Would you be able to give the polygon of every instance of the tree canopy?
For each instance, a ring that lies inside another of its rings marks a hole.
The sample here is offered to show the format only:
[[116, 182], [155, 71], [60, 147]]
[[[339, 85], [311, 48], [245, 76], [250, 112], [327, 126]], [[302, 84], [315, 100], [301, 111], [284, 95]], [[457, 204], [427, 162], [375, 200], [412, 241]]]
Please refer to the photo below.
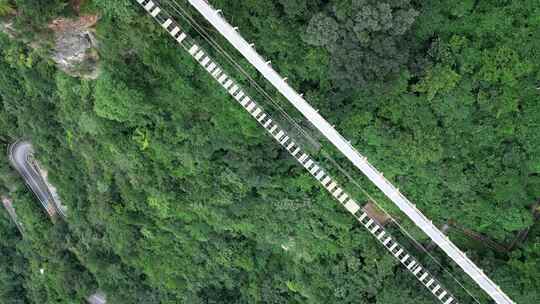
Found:
[[[50, 43], [33, 44], [27, 39], [52, 39], [44, 29], [53, 17], [75, 15], [68, 1], [2, 0], [16, 10], [14, 26], [28, 34], [14, 39], [0, 32], [0, 149], [21, 137], [31, 140], [42, 163], [70, 212], [66, 221], [53, 224], [10, 166], [5, 154], [0, 152], [0, 194], [10, 195], [27, 234], [22, 239], [4, 211], [0, 215], [0, 302], [9, 304], [30, 303], [78, 303], [98, 288], [107, 294], [110, 303], [379, 303], [432, 303], [436, 300], [367, 233], [242, 110], [181, 47], [132, 0], [85, 1], [80, 13], [98, 13], [101, 17], [96, 29], [102, 73], [97, 80], [84, 80], [61, 73], [49, 58]], [[539, 1], [405, 0], [315, 0], [212, 1], [273, 64], [331, 122], [429, 217], [439, 226], [452, 220], [501, 244], [510, 244], [520, 232], [528, 231], [528, 238], [507, 254], [496, 252], [452, 229], [449, 236], [518, 303], [540, 303], [540, 229], [530, 209], [540, 198], [540, 36]], [[466, 304], [473, 300], [435, 263], [392, 224], [388, 228]], [[437, 249], [431, 253], [485, 304], [488, 299]], [[215, 32], [205, 27], [243, 69], [271, 93], [271, 89]], [[184, 18], [174, 17], [233, 74], [232, 66], [203, 40]], [[395, 207], [383, 203], [397, 220], [427, 246], [427, 242]], [[369, 184], [358, 178], [358, 182], [377, 198]], [[204, 27], [205, 21], [188, 9]], [[326, 150], [340, 162], [339, 155]]]

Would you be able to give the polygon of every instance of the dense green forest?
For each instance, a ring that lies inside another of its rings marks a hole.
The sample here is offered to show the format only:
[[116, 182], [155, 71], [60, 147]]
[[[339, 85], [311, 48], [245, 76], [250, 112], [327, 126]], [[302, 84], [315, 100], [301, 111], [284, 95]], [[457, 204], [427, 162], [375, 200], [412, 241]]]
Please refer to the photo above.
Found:
[[[78, 14], [68, 0], [0, 0], [0, 21], [10, 19], [20, 34], [14, 38], [0, 32], [0, 150], [18, 138], [30, 139], [65, 204], [69, 206], [68, 219], [53, 224], [13, 170], [4, 152], [0, 153], [0, 195], [10, 195], [26, 231], [23, 239], [5, 212], [0, 212], [0, 303], [82, 303], [84, 298], [99, 288], [107, 294], [110, 303], [339, 303], [426, 304], [438, 301], [395, 260], [251, 119], [133, 0], [83, 0], [82, 12], [101, 15], [96, 28], [101, 70], [98, 80], [81, 80], [59, 71], [50, 57], [53, 41], [46, 24], [58, 16], [73, 17]], [[337, 128], [439, 226], [449, 220], [506, 246], [527, 228], [528, 238], [503, 254], [452, 229], [449, 236], [519, 304], [540, 303], [540, 224], [535, 224], [532, 209], [540, 199], [540, 1], [534, 0], [251, 0], [245, 1], [211, 0], [245, 35]], [[438, 274], [463, 303], [474, 303], [437, 265], [418, 250], [417, 255]], [[435, 249], [432, 254], [484, 304], [490, 301]], [[403, 215], [387, 205], [391, 213], [414, 231]], [[236, 54], [238, 60], [254, 78], [263, 81]], [[165, 8], [172, 1], [161, 0]]]

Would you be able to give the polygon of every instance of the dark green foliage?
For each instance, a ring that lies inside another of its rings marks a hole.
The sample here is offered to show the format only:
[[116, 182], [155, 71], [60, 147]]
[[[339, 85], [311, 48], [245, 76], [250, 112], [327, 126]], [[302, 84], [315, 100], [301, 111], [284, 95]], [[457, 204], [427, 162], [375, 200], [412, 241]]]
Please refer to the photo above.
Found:
[[367, 81], [376, 80], [383, 80], [389, 76], [396, 75], [409, 60], [409, 43], [407, 34], [418, 15], [418, 11], [413, 8], [409, 1], [384, 1], [358, 0], [348, 0], [346, 1], [331, 1], [325, 6], [324, 11], [313, 16], [307, 28], [304, 39], [307, 43], [317, 46], [323, 46], [331, 53], [330, 76], [338, 88], [346, 90], [365, 85]]
[[31, 0], [33, 1], [25, 0], [14, 0], [15, 7], [20, 14], [19, 16], [21, 22], [28, 22], [35, 26], [42, 26], [54, 17], [58, 16], [68, 6], [69, 0]]
[[[3, 212], [0, 221], [0, 303], [77, 303], [98, 288], [108, 294], [111, 303], [376, 303], [381, 304], [432, 303], [436, 300], [320, 189], [316, 182], [285, 154], [228, 95], [131, 0], [112, 1], [96, 0], [87, 2], [84, 9], [102, 14], [97, 30], [103, 72], [97, 81], [77, 80], [54, 69], [46, 50], [33, 49], [0, 33], [0, 149], [19, 137], [31, 139], [70, 213], [66, 222], [53, 225], [0, 153], [0, 193], [12, 196], [28, 234], [23, 241]], [[451, 217], [464, 227], [483, 233], [503, 243], [509, 243], [518, 231], [534, 224], [528, 207], [540, 199], [540, 116], [539, 21], [540, 5], [533, 1], [438, 1], [356, 0], [232, 1], [212, 1], [276, 66], [367, 156], [439, 225]], [[518, 303], [539, 303], [539, 225], [531, 228], [528, 240], [507, 256], [500, 255], [451, 231], [451, 236]], [[71, 14], [64, 1], [20, 1], [15, 2], [22, 11], [18, 23], [42, 24], [59, 14]], [[471, 299], [441, 272], [441, 276], [466, 304]], [[423, 253], [416, 253], [430, 269], [439, 270]], [[453, 269], [458, 278], [466, 278], [462, 271]], [[475, 296], [486, 298], [473, 286]]]

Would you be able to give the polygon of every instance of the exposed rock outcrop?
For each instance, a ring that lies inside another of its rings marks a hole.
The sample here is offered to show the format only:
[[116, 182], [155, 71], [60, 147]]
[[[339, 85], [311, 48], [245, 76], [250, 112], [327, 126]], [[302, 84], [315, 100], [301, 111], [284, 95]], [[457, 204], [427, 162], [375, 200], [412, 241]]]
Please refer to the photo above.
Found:
[[6, 33], [9, 37], [14, 38], [16, 33], [16, 32], [13, 27], [13, 19], [11, 18], [4, 18], [0, 19], [0, 32], [2, 32]]
[[52, 58], [57, 64], [58, 68], [73, 76], [91, 79], [96, 79], [99, 75], [99, 58], [96, 49], [98, 45], [94, 32], [93, 27], [97, 22], [99, 16], [93, 15], [88, 15], [73, 19], [59, 18], [54, 20], [48, 27], [55, 32], [55, 46]]
[[[76, 18], [58, 18], [52, 21], [47, 27], [54, 32], [54, 49], [51, 57], [56, 63], [58, 68], [70, 75], [90, 79], [96, 79], [99, 75], [99, 59], [97, 51], [98, 43], [94, 33], [94, 27], [99, 19], [97, 15], [82, 15]], [[23, 31], [20, 25], [14, 28], [13, 23], [18, 14], [17, 8], [13, 8], [12, 11], [0, 18], [0, 32], [7, 33], [12, 39], [19, 39], [33, 48], [40, 48], [45, 45], [40, 37], [30, 41], [22, 35], [20, 35]], [[74, 12], [79, 16], [82, 4], [86, 1], [82, 0], [70, 0], [70, 5]], [[39, 35], [45, 34], [35, 32]]]

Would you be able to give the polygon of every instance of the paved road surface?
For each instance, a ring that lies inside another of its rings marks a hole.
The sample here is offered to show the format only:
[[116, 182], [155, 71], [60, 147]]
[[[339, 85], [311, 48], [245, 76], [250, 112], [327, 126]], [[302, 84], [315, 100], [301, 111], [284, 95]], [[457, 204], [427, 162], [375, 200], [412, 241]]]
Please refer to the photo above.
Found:
[[26, 141], [18, 141], [8, 147], [9, 158], [12, 165], [19, 173], [22, 177], [27, 185], [36, 196], [51, 218], [55, 218], [59, 212], [57, 207], [46, 183], [36, 168], [32, 163], [30, 159], [33, 153], [33, 148], [30, 142]]
[[[50, 190], [49, 186], [40, 173], [35, 162], [31, 159], [34, 152], [31, 142], [25, 141], [18, 141], [9, 146], [8, 151], [9, 158], [12, 165], [19, 173], [23, 178], [28, 187], [29, 187], [36, 196], [51, 218], [55, 218], [57, 214], [64, 216], [66, 215], [60, 210], [61, 206], [58, 206], [59, 202], [56, 202]], [[91, 304], [106, 304], [106, 295], [100, 292], [96, 292], [96, 293], [88, 297], [87, 301]]]
[[3, 204], [9, 215], [21, 234], [22, 235], [24, 236], [24, 227], [23, 227], [21, 222], [19, 222], [17, 215], [13, 206], [13, 203], [11, 199], [7, 197], [3, 196], [0, 197], [2, 204]]

